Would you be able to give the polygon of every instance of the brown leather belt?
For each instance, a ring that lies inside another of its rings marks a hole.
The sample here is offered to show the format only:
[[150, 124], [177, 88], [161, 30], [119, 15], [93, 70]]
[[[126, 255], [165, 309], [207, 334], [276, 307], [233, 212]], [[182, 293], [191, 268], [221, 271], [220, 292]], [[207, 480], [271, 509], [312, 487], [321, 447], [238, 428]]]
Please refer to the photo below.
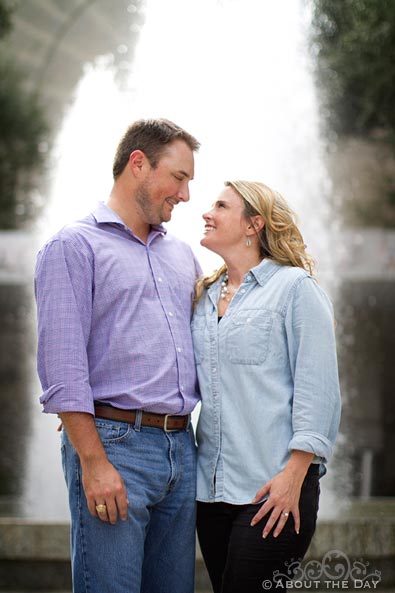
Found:
[[[141, 425], [159, 428], [166, 432], [186, 430], [189, 427], [190, 415], [179, 416], [164, 414], [160, 414], [142, 411]], [[136, 420], [137, 414], [137, 410], [126, 410], [115, 408], [111, 406], [99, 404], [95, 403], [95, 417], [124, 422], [134, 424]]]

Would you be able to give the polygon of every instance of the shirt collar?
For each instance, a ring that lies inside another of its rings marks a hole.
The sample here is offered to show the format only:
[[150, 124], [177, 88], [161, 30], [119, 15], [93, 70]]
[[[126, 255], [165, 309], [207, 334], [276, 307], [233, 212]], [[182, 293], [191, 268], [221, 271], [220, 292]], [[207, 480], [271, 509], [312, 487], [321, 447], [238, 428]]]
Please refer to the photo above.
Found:
[[[117, 224], [121, 226], [128, 231], [133, 232], [127, 226], [118, 214], [110, 208], [104, 203], [101, 202], [96, 209], [92, 213], [94, 217], [98, 224]], [[167, 234], [167, 229], [162, 225], [151, 225], [151, 231], [155, 231], [163, 234]]]
[[250, 270], [245, 277], [245, 281], [253, 281], [252, 275], [258, 283], [262, 286], [282, 267], [279, 263], [267, 258], [265, 258], [256, 266]]
[[[250, 269], [245, 275], [243, 281], [245, 283], [250, 283], [255, 281], [261, 286], [263, 286], [282, 266], [275, 261], [265, 258], [256, 266]], [[214, 303], [218, 299], [221, 283], [223, 278], [222, 276], [208, 288], [208, 292]]]

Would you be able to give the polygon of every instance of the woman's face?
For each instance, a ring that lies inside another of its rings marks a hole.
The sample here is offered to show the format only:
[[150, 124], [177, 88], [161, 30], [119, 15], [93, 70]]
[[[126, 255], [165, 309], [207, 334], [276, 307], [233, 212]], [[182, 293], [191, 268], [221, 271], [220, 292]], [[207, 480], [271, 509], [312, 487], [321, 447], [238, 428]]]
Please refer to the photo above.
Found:
[[209, 249], [224, 257], [227, 253], [234, 253], [236, 249], [241, 249], [245, 248], [247, 227], [251, 224], [244, 216], [244, 203], [240, 196], [230, 187], [226, 187], [222, 191], [213, 205], [211, 210], [202, 216], [205, 222], [204, 235], [200, 244]]

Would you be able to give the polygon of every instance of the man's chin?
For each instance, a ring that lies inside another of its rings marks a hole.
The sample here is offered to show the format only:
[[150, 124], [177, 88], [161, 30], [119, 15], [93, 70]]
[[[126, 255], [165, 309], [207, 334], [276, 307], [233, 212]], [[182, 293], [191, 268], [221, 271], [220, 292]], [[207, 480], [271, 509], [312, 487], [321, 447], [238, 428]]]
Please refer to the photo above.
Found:
[[161, 218], [162, 220], [160, 221], [165, 223], [170, 221], [172, 216], [172, 212], [168, 212], [170, 213], [162, 213]]
[[163, 212], [161, 212], [158, 216], [158, 218], [154, 219], [152, 216], [151, 223], [150, 221], [151, 226], [157, 226], [162, 224], [163, 223], [169, 222], [171, 218], [171, 214], [167, 214]]

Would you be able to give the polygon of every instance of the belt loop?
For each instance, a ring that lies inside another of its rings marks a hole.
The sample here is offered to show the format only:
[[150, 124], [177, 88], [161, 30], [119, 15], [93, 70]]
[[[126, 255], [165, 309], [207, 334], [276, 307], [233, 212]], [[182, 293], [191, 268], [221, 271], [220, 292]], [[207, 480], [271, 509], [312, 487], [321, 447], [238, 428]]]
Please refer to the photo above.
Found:
[[134, 429], [139, 432], [140, 432], [141, 428], [142, 414], [142, 410], [140, 409], [138, 410], [136, 410], [136, 417], [134, 425]]
[[192, 417], [191, 419], [191, 414], [188, 415], [188, 419], [187, 424], [185, 429], [187, 433], [188, 432], [190, 431], [191, 423]]

